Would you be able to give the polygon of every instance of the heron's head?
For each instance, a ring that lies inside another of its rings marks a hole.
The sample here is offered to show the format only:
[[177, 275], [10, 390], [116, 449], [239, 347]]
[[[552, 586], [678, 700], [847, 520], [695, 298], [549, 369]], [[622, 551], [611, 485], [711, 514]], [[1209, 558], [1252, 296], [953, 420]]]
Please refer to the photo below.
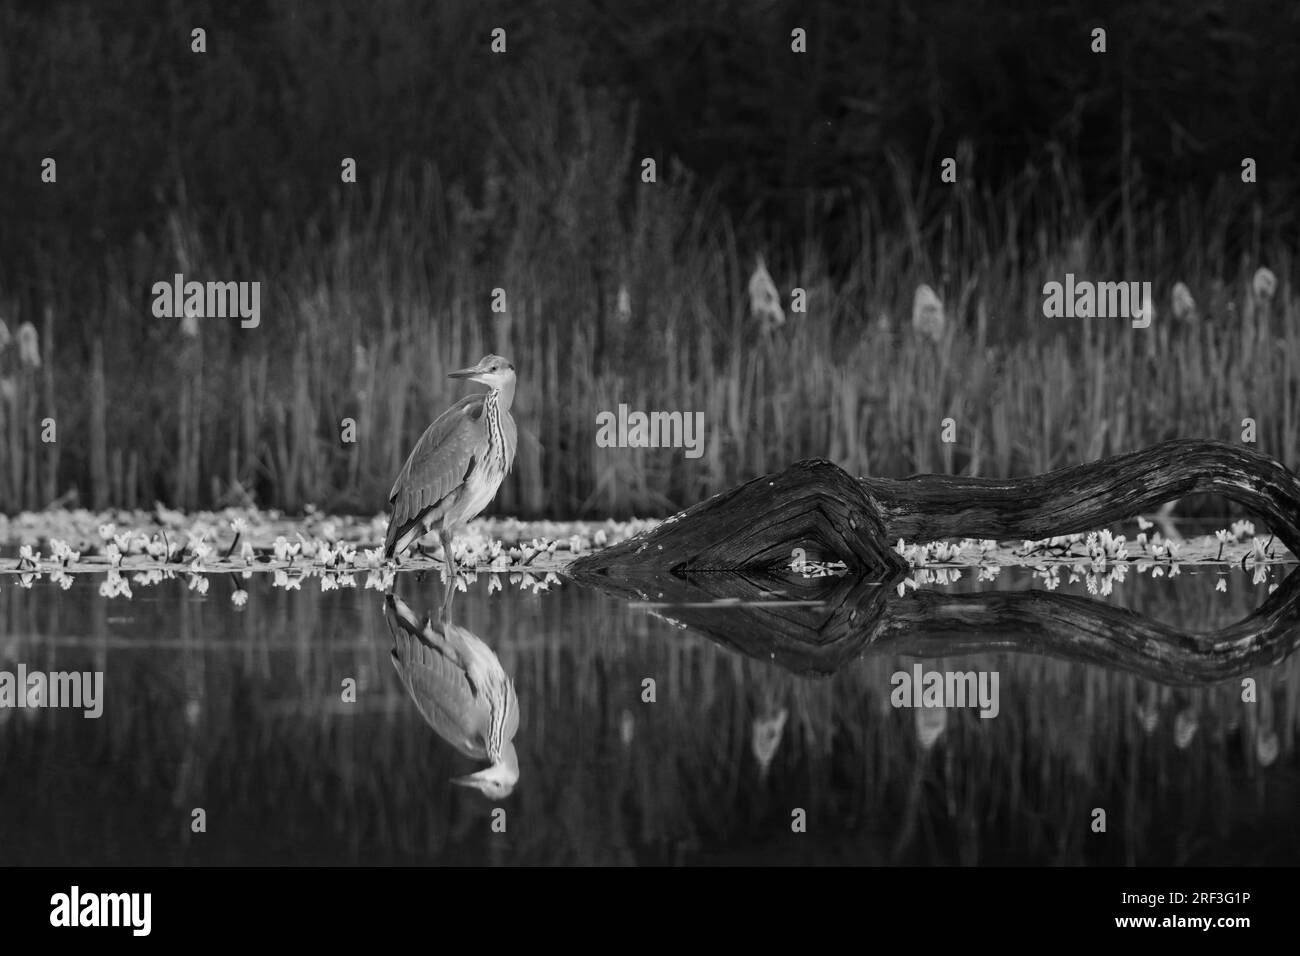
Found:
[[500, 761], [494, 763], [488, 767], [473, 774], [453, 778], [452, 782], [458, 785], [477, 789], [486, 796], [492, 799], [500, 799], [510, 795], [519, 777], [519, 770], [516, 752], [512, 743], [507, 742], [503, 748]]
[[513, 364], [506, 358], [489, 353], [474, 366], [449, 373], [449, 377], [467, 379], [485, 384], [492, 389], [502, 389], [515, 382], [515, 372]]

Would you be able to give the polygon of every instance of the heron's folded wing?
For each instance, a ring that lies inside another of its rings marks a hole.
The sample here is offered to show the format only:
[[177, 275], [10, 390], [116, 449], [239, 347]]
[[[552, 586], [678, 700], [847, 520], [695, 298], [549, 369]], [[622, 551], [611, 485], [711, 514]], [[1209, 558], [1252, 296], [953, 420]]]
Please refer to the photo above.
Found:
[[483, 394], [476, 394], [460, 400], [426, 429], [400, 471], [389, 496], [394, 509], [391, 521], [398, 527], [405, 525], [436, 504], [463, 483], [472, 462], [481, 456], [485, 438], [483, 423]]
[[482, 721], [477, 702], [462, 668], [437, 646], [429, 646], [403, 631], [394, 632], [394, 646], [391, 657], [398, 674], [421, 715], [437, 734], [465, 755], [481, 760], [484, 756]]

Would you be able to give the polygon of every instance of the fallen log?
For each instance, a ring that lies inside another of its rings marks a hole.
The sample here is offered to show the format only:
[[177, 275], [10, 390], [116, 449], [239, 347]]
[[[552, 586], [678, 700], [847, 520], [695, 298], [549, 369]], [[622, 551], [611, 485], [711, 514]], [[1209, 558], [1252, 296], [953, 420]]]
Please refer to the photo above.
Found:
[[906, 562], [895, 552], [877, 506], [862, 483], [826, 460], [801, 461], [782, 472], [753, 479], [663, 521], [650, 531], [575, 560], [569, 567], [570, 572], [597, 572], [615, 567], [625, 572], [667, 571], [689, 573], [704, 571], [738, 571], [775, 572], [790, 565], [796, 548], [802, 548], [807, 561], [838, 560], [855, 567], [890, 573], [906, 568]]
[[796, 549], [802, 549], [809, 560], [837, 560], [860, 572], [888, 575], [905, 566], [892, 546], [899, 538], [916, 541], [955, 538], [1036, 539], [1094, 530], [1193, 493], [1216, 493], [1241, 504], [1295, 554], [1300, 555], [1300, 478], [1273, 458], [1223, 442], [1189, 439], [1168, 441], [1137, 451], [1030, 477], [1003, 480], [927, 474], [899, 480], [852, 477], [827, 460], [801, 461], [781, 472], [754, 479], [696, 505], [641, 535], [576, 560], [569, 571], [583, 575], [611, 571], [744, 571], [779, 574], [790, 565]]
[[1036, 539], [1094, 530], [1194, 493], [1216, 493], [1241, 505], [1262, 521], [1295, 554], [1300, 554], [1300, 478], [1275, 459], [1225, 442], [1202, 440], [1171, 440], [1131, 453], [1058, 469], [1043, 475], [1017, 479], [994, 479], [924, 474], [901, 480], [861, 479], [891, 535], [911, 540], [937, 540], [950, 537]]

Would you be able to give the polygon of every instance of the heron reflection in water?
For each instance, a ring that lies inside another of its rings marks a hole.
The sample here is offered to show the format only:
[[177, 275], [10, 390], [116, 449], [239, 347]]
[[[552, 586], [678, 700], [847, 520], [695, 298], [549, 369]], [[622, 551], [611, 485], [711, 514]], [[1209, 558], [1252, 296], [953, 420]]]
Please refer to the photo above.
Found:
[[385, 600], [385, 617], [395, 642], [390, 658], [419, 712], [439, 736], [470, 758], [490, 761], [490, 765], [478, 772], [453, 779], [453, 783], [477, 789], [492, 799], [510, 795], [520, 775], [513, 739], [519, 724], [519, 703], [512, 680], [507, 676], [496, 654], [481, 639], [444, 616], [419, 618], [404, 601], [389, 592]]

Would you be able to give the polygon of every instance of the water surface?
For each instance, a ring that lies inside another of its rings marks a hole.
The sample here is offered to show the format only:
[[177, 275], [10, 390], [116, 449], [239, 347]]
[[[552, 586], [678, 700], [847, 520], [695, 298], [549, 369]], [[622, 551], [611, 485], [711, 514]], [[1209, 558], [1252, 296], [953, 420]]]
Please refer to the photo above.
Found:
[[[178, 579], [135, 590], [131, 600], [101, 595], [102, 575], [78, 574], [67, 591], [43, 579], [24, 589], [13, 576], [0, 577], [0, 670], [100, 670], [105, 676], [104, 712], [97, 720], [71, 710], [0, 709], [0, 864], [513, 864], [517, 863], [1292, 864], [1300, 861], [1300, 777], [1297, 773], [1297, 660], [1285, 635], [1241, 668], [1231, 659], [1205, 672], [1168, 671], [1161, 639], [1138, 636], [1117, 663], [1069, 634], [1016, 640], [1000, 597], [975, 626], [896, 628], [861, 644], [841, 643], [828, 677], [764, 640], [773, 617], [800, 614], [798, 606], [674, 609], [625, 599], [569, 582], [536, 592], [509, 585], [491, 595], [485, 575], [455, 600], [453, 619], [492, 647], [519, 690], [521, 779], [512, 796], [495, 803], [449, 780], [482, 766], [452, 750], [421, 718], [392, 667], [380, 593], [364, 589], [275, 588], [270, 575], [210, 575], [205, 595]], [[1255, 612], [1290, 568], [1277, 567], [1258, 585], [1244, 572], [1189, 568], [1173, 580], [1132, 574], [1103, 598], [1065, 576], [1052, 592], [1027, 570], [1009, 568], [983, 583], [970, 570], [953, 584], [877, 589], [886, 617], [931, 621], [987, 594], [1068, 595], [1072, 614], [1111, 609], [1095, 639], [1103, 650], [1114, 621], [1151, 619], [1178, 635], [1223, 629]], [[919, 663], [926, 669], [998, 672], [1000, 713], [982, 720], [974, 709], [904, 709], [890, 705], [891, 675]], [[442, 592], [436, 577], [401, 574], [396, 592], [416, 610], [434, 610]], [[1258, 700], [1242, 702], [1242, 676], [1256, 680]], [[1107, 810], [1106, 832], [1092, 830], [1094, 808]], [[191, 832], [195, 807], [206, 812], [206, 832]], [[356, 681], [356, 701], [343, 700], [347, 679]], [[236, 588], [249, 594], [242, 608], [230, 600]]]

